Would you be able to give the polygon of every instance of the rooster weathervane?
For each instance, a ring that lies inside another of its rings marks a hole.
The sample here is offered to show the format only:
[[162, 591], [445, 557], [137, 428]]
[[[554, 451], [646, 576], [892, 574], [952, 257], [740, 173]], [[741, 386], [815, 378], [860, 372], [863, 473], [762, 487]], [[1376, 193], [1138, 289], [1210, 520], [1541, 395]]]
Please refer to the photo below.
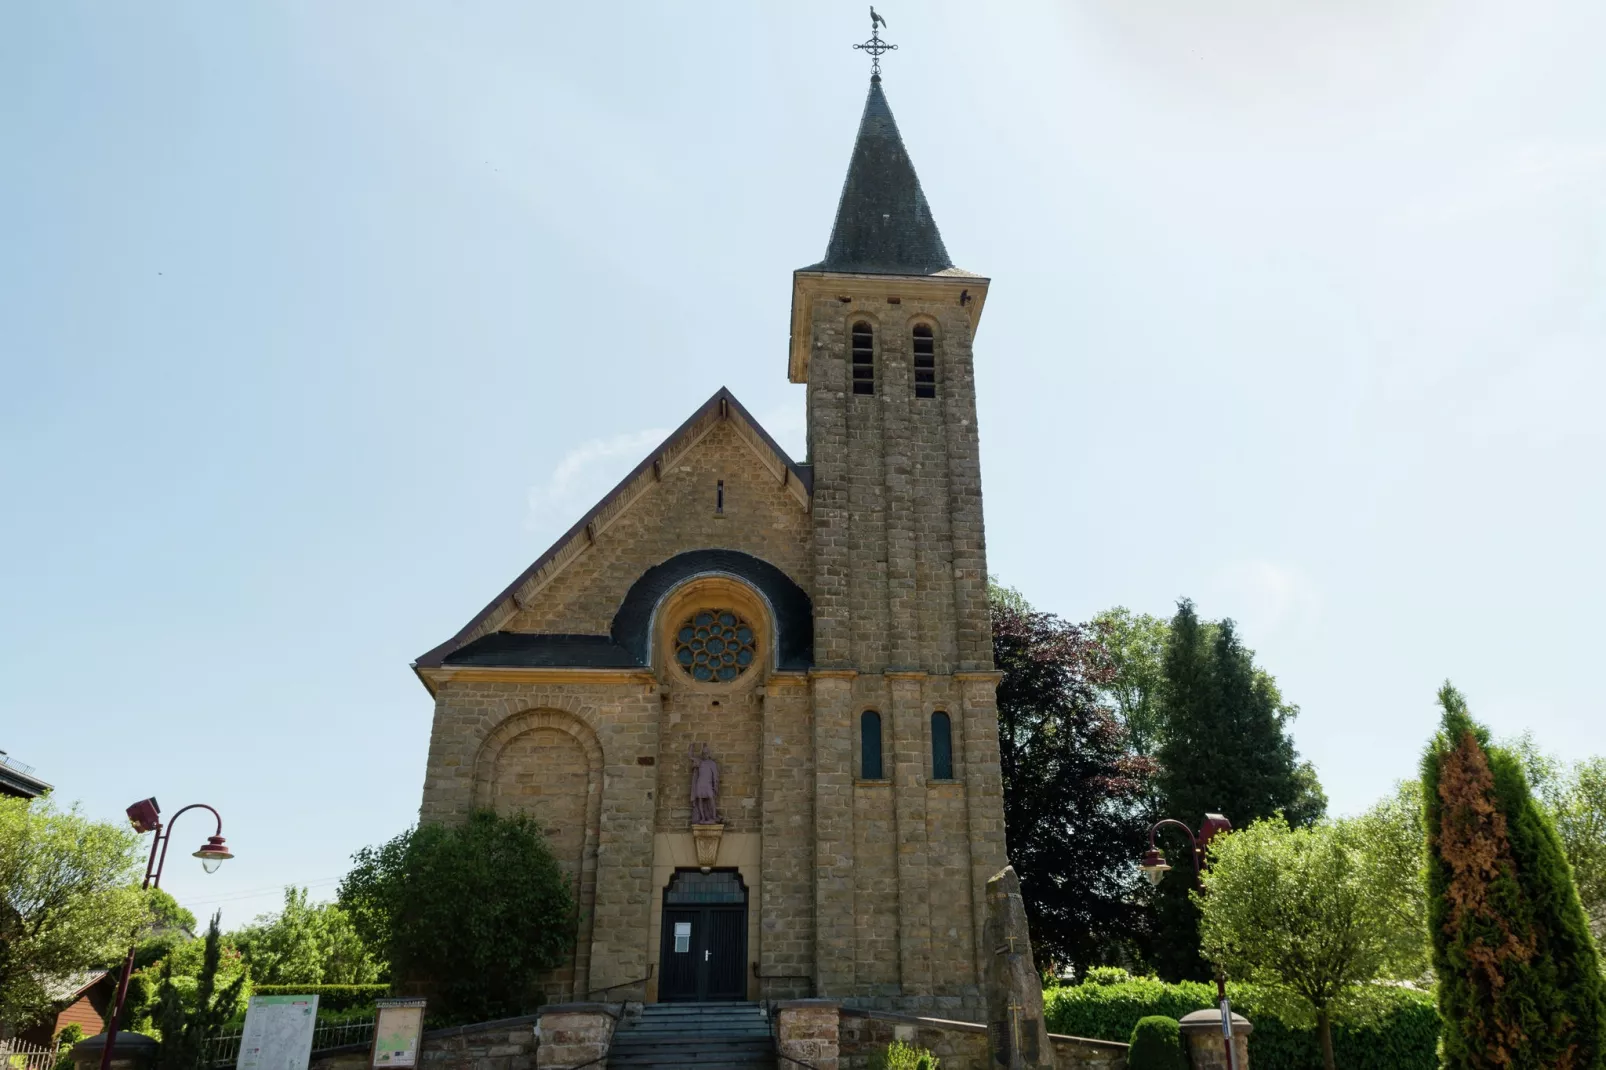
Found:
[[853, 48], [866, 51], [872, 58], [872, 78], [880, 79], [880, 57], [884, 52], [896, 50], [898, 46], [883, 41], [879, 36], [878, 29], [887, 25], [885, 19], [876, 13], [872, 5], [870, 11], [872, 22], [872, 37], [868, 42], [855, 44]]

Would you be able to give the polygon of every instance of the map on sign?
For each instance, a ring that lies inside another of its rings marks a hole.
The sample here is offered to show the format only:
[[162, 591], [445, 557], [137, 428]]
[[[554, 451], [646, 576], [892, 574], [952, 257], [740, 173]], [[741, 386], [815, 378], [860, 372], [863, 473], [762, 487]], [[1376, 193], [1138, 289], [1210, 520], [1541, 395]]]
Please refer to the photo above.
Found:
[[314, 995], [289, 995], [285, 996], [253, 996], [249, 1003], [238, 1055], [236, 1070], [308, 1070], [317, 1015], [318, 997]]
[[374, 1067], [402, 1068], [416, 1066], [419, 1044], [422, 1031], [425, 1001], [421, 999], [383, 999], [378, 1001], [372, 1063]]

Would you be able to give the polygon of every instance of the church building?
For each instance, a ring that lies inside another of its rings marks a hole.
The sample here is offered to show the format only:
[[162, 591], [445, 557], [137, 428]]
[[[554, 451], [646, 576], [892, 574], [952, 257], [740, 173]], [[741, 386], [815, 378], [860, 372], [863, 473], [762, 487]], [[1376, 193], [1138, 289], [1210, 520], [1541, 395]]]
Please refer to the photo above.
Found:
[[420, 818], [450, 823], [481, 807], [534, 816], [572, 880], [579, 921], [572, 957], [547, 980], [549, 1000], [744, 1000], [831, 997], [846, 1003], [980, 1021], [984, 882], [1006, 864], [972, 347], [990, 281], [952, 264], [877, 77], [873, 76], [824, 260], [793, 273], [788, 379], [807, 388], [807, 458], [790, 458], [727, 389], [719, 389], [600, 502], [457, 633], [413, 666], [436, 702]]

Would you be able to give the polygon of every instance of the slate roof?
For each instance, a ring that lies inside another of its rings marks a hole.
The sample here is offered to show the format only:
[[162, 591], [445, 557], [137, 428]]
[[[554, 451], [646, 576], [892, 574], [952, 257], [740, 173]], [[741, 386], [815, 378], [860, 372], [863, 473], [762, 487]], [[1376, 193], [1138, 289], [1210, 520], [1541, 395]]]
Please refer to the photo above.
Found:
[[957, 269], [948, 255], [889, 106], [878, 76], [873, 76], [824, 261], [800, 270], [850, 273], [907, 275], [968, 274]]
[[638, 657], [606, 635], [511, 633], [501, 631], [485, 635], [446, 655], [442, 663], [452, 666], [631, 668], [638, 668], [643, 664]]

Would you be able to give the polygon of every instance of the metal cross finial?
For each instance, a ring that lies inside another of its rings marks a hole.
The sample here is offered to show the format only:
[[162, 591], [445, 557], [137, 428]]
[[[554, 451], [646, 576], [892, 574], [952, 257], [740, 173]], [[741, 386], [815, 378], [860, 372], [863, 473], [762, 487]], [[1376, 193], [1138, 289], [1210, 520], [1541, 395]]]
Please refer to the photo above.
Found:
[[886, 20], [874, 11], [873, 5], [870, 9], [872, 21], [872, 37], [868, 42], [855, 44], [853, 48], [866, 51], [872, 56], [872, 76], [877, 80], [880, 76], [880, 56], [885, 52], [898, 49], [898, 45], [885, 42], [879, 37], [878, 28], [886, 26]]

